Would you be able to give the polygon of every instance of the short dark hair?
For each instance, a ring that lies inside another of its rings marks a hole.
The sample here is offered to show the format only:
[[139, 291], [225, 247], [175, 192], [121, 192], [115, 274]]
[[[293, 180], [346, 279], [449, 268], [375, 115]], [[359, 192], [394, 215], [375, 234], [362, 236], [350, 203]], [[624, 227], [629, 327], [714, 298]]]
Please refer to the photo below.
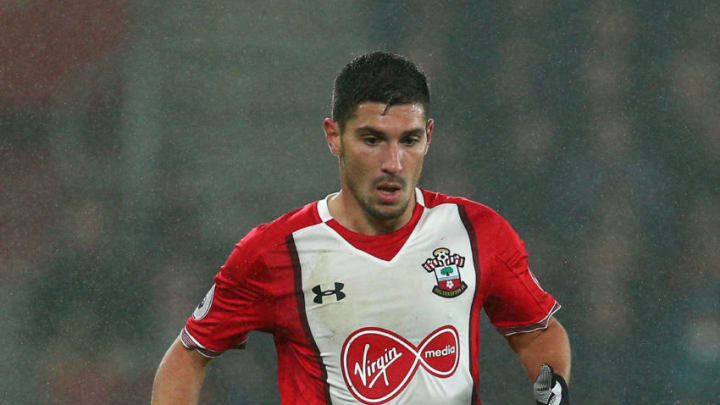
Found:
[[344, 67], [335, 80], [332, 99], [332, 119], [339, 124], [340, 132], [344, 131], [346, 123], [350, 118], [358, 105], [364, 102], [377, 102], [384, 103], [389, 106], [399, 104], [422, 104], [426, 117], [429, 116], [430, 102], [430, 95], [426, 76], [414, 63], [402, 56], [386, 52], [376, 51], [355, 58]]

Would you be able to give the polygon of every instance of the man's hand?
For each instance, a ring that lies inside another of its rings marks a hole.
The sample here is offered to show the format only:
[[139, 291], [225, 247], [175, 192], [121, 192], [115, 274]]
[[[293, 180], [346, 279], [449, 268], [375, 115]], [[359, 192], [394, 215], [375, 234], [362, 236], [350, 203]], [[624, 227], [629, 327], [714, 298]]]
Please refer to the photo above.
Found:
[[552, 367], [546, 364], [542, 364], [539, 374], [533, 386], [537, 405], [569, 405], [569, 395], [567, 385], [563, 377], [554, 373]]

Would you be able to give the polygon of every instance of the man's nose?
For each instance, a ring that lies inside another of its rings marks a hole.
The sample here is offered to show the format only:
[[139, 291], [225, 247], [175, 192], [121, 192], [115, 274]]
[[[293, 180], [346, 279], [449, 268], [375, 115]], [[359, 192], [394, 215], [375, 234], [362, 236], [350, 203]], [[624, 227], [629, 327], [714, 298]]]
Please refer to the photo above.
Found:
[[383, 159], [382, 168], [383, 171], [391, 173], [396, 173], [402, 170], [401, 155], [401, 151], [399, 145], [394, 143], [389, 143], [384, 157]]

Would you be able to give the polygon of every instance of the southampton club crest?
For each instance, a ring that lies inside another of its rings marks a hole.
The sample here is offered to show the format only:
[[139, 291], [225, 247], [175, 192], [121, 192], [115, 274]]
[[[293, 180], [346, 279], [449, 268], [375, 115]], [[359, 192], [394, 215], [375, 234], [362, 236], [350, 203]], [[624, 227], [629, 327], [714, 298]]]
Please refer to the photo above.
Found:
[[421, 266], [428, 272], [434, 272], [437, 281], [437, 285], [433, 287], [432, 292], [442, 297], [449, 298], [455, 297], [463, 293], [467, 288], [467, 284], [461, 280], [460, 269], [464, 266], [465, 258], [456, 253], [452, 255], [449, 249], [442, 247], [433, 250], [433, 258], [428, 258]]

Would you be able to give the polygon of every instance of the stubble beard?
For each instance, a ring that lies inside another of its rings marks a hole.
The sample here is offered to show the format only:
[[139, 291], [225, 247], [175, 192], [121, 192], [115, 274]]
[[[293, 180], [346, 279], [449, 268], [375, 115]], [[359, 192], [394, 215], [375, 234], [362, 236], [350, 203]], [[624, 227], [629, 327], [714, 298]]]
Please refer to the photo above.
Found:
[[409, 198], [403, 202], [400, 206], [395, 209], [388, 211], [381, 211], [375, 207], [369, 198], [364, 197], [358, 189], [357, 185], [350, 179], [347, 179], [347, 185], [349, 190], [355, 199], [360, 205], [363, 210], [372, 218], [380, 221], [384, 221], [396, 219], [402, 216], [405, 212], [409, 204], [410, 200]]
[[[384, 221], [396, 219], [402, 216], [405, 212], [410, 202], [411, 198], [406, 199], [398, 208], [390, 211], [382, 211], [376, 208], [372, 203], [370, 195], [365, 196], [363, 194], [353, 179], [349, 177], [346, 177], [346, 182], [348, 189], [365, 213], [366, 213], [375, 220]], [[375, 185], [389, 179], [382, 178], [372, 182], [372, 188], [368, 191], [371, 195]], [[342, 165], [347, 174], [347, 163], [344, 154], [340, 156]], [[405, 188], [406, 183], [403, 179], [395, 178], [391, 180], [396, 180]]]

